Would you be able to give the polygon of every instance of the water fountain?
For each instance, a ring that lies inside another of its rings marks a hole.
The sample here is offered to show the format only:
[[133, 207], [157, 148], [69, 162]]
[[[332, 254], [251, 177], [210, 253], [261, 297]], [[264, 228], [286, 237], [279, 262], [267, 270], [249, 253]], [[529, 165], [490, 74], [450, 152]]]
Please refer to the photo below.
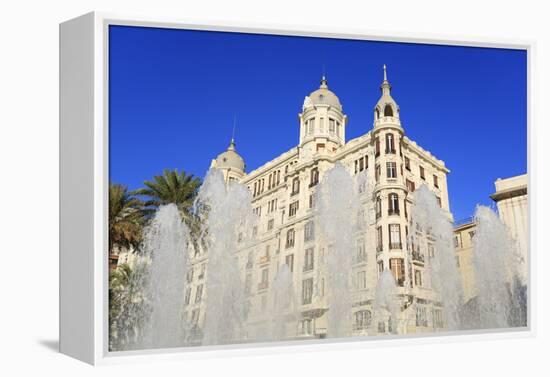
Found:
[[[462, 287], [459, 269], [457, 265], [454, 247], [452, 242], [453, 232], [451, 219], [441, 208], [438, 204], [435, 194], [424, 185], [414, 192], [414, 202], [411, 212], [411, 229], [408, 242], [411, 247], [409, 251], [409, 260], [412, 260], [412, 253], [417, 253], [418, 249], [427, 251], [428, 255], [422, 254], [428, 279], [425, 279], [425, 286], [431, 287], [435, 295], [433, 299], [443, 304], [446, 327], [450, 331], [459, 329], [460, 323], [459, 315], [462, 304]], [[429, 250], [433, 249], [433, 255]]]
[[385, 269], [382, 273], [379, 278], [375, 291], [375, 295], [372, 307], [373, 307], [373, 316], [369, 333], [373, 334], [380, 333], [385, 333], [386, 329], [392, 333], [397, 333], [399, 328], [399, 318], [401, 310], [400, 300], [398, 296], [397, 286], [394, 277], [389, 270]]
[[292, 274], [289, 268], [286, 264], [282, 264], [274, 280], [269, 296], [270, 329], [266, 339], [271, 341], [278, 340], [287, 339], [295, 328], [299, 317], [298, 310], [298, 305], [293, 284]]
[[141, 349], [174, 347], [183, 345], [186, 337], [186, 324], [183, 317], [185, 280], [188, 264], [188, 245], [189, 233], [175, 204], [170, 204], [159, 208], [151, 222], [144, 230], [144, 241], [141, 249], [142, 255], [138, 262], [133, 267], [133, 273], [128, 289], [129, 294], [128, 307], [124, 311], [123, 325], [121, 329], [119, 343], [121, 349]]
[[237, 183], [230, 182], [226, 185], [221, 171], [212, 168], [208, 173], [196, 199], [195, 211], [200, 219], [205, 247], [208, 257], [206, 287], [206, 304], [202, 344], [207, 345], [225, 344], [237, 341], [244, 337], [245, 329], [245, 307], [244, 288], [238, 263], [238, 247], [245, 248], [254, 242], [252, 231], [257, 218], [252, 212], [250, 192], [246, 187]]
[[478, 206], [476, 213], [477, 230], [473, 241], [474, 255], [473, 259], [476, 279], [477, 295], [475, 313], [470, 320], [474, 322], [474, 326], [478, 328], [497, 328], [526, 326], [526, 307], [525, 284], [521, 281], [519, 272], [523, 261], [506, 227], [498, 217], [496, 213], [486, 206]]
[[319, 200], [318, 213], [318, 221], [325, 241], [328, 246], [328, 251], [326, 259], [327, 264], [328, 310], [327, 336], [332, 337], [345, 337], [351, 335], [352, 311], [351, 282], [352, 262], [354, 246], [354, 232], [360, 206], [359, 196], [352, 178], [343, 165], [338, 163], [331, 170], [327, 171], [320, 185], [318, 195]]
[[[118, 349], [164, 348], [189, 345], [194, 335], [193, 344], [218, 345], [252, 340], [248, 334], [255, 333], [254, 340], [281, 340], [293, 335], [299, 318], [299, 309], [293, 285], [293, 276], [286, 264], [281, 264], [268, 292], [264, 329], [247, 328], [245, 292], [239, 260], [241, 253], [253, 253], [257, 244], [253, 232], [258, 220], [251, 207], [251, 194], [245, 186], [234, 182], [225, 183], [221, 170], [212, 169], [208, 173], [195, 202], [194, 213], [200, 224], [200, 244], [207, 257], [204, 315], [201, 332], [191, 328], [184, 318], [184, 296], [189, 255], [190, 236], [176, 205], [161, 206], [145, 231], [141, 257], [136, 263], [129, 289], [129, 303], [117, 321], [119, 329]], [[474, 241], [474, 264], [478, 290], [474, 305], [466, 310], [462, 298], [462, 286], [452, 241], [453, 231], [450, 216], [439, 207], [435, 195], [424, 185], [414, 192], [406, 261], [410, 262], [424, 252], [420, 261], [425, 265], [423, 284], [429, 300], [442, 306], [446, 330], [458, 330], [464, 327], [482, 329], [526, 325], [526, 284], [518, 273], [522, 262], [505, 226], [491, 209], [480, 206], [476, 212], [477, 231]], [[353, 178], [341, 164], [337, 164], [327, 172], [317, 190], [316, 240], [327, 247], [323, 262], [319, 258], [318, 285], [322, 273], [326, 279], [327, 313], [327, 337], [340, 338], [352, 335], [352, 296], [355, 288], [352, 282], [356, 232], [365, 233], [372, 219], [361, 203], [361, 198], [372, 198], [372, 187], [368, 186], [367, 172], [361, 172]], [[414, 289], [409, 283], [402, 289], [396, 286], [395, 278], [390, 270], [383, 271], [376, 283], [377, 266], [374, 260], [368, 262], [369, 279], [377, 286], [368, 292], [373, 312], [368, 333], [405, 333], [408, 324], [404, 310], [416, 302], [403, 301], [405, 296], [413, 297]]]

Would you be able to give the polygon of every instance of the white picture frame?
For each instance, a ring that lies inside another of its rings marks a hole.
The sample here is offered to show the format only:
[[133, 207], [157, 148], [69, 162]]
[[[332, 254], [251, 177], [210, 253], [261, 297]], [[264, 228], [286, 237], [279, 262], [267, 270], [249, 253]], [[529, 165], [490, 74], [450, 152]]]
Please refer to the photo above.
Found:
[[[535, 336], [534, 301], [534, 265], [536, 257], [532, 243], [530, 243], [528, 309], [529, 316], [527, 330], [464, 331], [459, 335], [390, 336], [374, 341], [364, 338], [335, 341], [329, 339], [295, 342], [261, 343], [109, 353], [107, 345], [107, 318], [108, 262], [107, 254], [108, 154], [108, 25], [121, 25], [235, 32], [247, 32], [279, 35], [324, 37], [379, 41], [409, 42], [413, 43], [522, 49], [527, 51], [528, 73], [528, 144], [531, 145], [532, 84], [532, 68], [535, 45], [533, 41], [475, 39], [445, 36], [440, 38], [426, 35], [392, 34], [362, 30], [341, 28], [323, 29], [301, 26], [246, 24], [219, 22], [214, 25], [197, 21], [135, 17], [125, 15], [93, 12], [65, 22], [60, 27], [60, 352], [91, 364], [104, 364], [150, 360], [216, 357], [238, 354], [261, 354], [273, 352], [285, 353], [315, 349], [346, 349], [418, 343], [450, 342]], [[529, 213], [532, 219], [532, 204], [536, 197], [536, 188], [529, 174]], [[528, 159], [528, 173], [531, 172], [531, 159]], [[532, 241], [533, 227], [529, 227]]]

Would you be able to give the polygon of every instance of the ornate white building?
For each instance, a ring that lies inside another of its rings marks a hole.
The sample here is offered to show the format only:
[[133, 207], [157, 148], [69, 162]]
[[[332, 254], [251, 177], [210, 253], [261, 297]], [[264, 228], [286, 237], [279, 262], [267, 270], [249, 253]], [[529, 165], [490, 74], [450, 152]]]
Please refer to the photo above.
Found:
[[[384, 67], [384, 77], [380, 87], [381, 95], [373, 110], [373, 124], [361, 125], [367, 132], [358, 138], [346, 140], [347, 116], [338, 96], [330, 90], [326, 78], [322, 78], [319, 88], [304, 98], [302, 112], [298, 114], [300, 135], [298, 145], [252, 171], [246, 173], [244, 159], [237, 153], [233, 139], [228, 149], [213, 160], [211, 166], [222, 170], [226, 181], [235, 180], [248, 187], [252, 194], [252, 205], [260, 220], [254, 231], [258, 241], [254, 246], [239, 252], [239, 260], [249, 308], [247, 320], [251, 329], [261, 329], [269, 319], [267, 306], [268, 294], [279, 267], [286, 263], [292, 272], [300, 316], [295, 326], [289, 329], [288, 337], [325, 337], [327, 329], [326, 269], [324, 265], [326, 246], [316, 240], [312, 223], [316, 208], [314, 194], [325, 173], [339, 161], [353, 176], [367, 170], [369, 182], [375, 183], [372, 192], [362, 194], [361, 201], [366, 213], [374, 213], [375, 216], [365, 218], [365, 225], [356, 232], [353, 271], [354, 286], [352, 311], [353, 333], [357, 335], [372, 335], [389, 332], [389, 323], [371, 324], [374, 291], [380, 272], [389, 268], [396, 281], [402, 304], [401, 332], [407, 333], [436, 331], [445, 327], [441, 305], [428, 286], [424, 268], [425, 259], [431, 251], [415, 249], [407, 253], [410, 213], [415, 189], [424, 183], [436, 194], [440, 206], [448, 212], [449, 206], [446, 175], [449, 171], [443, 162], [408, 138], [402, 125], [400, 108], [391, 94], [391, 86]], [[205, 256], [197, 256], [188, 280], [192, 283], [186, 293], [189, 317], [201, 327], [204, 310]]]

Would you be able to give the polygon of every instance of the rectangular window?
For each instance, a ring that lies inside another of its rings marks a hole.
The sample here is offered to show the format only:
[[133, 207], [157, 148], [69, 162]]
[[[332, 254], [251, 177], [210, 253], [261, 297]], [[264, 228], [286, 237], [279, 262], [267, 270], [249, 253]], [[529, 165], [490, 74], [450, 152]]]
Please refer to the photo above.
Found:
[[313, 118], [308, 121], [308, 131], [307, 133], [311, 135], [312, 134], [314, 133], [315, 123], [315, 119]]
[[309, 248], [305, 250], [305, 255], [303, 271], [309, 271], [313, 269], [314, 267], [314, 248]]
[[381, 171], [380, 165], [378, 165], [380, 164], [376, 165], [375, 170], [375, 181], [378, 182], [379, 182]]
[[407, 157], [405, 157], [405, 168], [409, 171], [411, 171], [410, 163], [410, 159]]
[[195, 303], [197, 303], [201, 301], [202, 296], [203, 284], [197, 286], [197, 287], [195, 299]]
[[329, 133], [332, 135], [334, 135], [336, 131], [335, 126], [335, 120], [331, 119], [329, 119]]
[[184, 302], [186, 306], [187, 305], [190, 303], [191, 292], [191, 288], [189, 288], [186, 290]]
[[384, 269], [384, 265], [383, 261], [379, 261], [378, 264], [378, 269], [379, 275], [383, 273]]
[[380, 141], [378, 137], [375, 140], [375, 157], [378, 157], [380, 154]]
[[365, 243], [363, 238], [361, 238], [357, 240], [357, 262], [359, 263], [366, 262], [367, 258]]
[[359, 171], [363, 171], [364, 169], [364, 161], [361, 157], [361, 159], [359, 159]]
[[399, 198], [397, 194], [393, 193], [392, 193], [388, 195], [388, 214], [391, 215], [399, 215]]
[[192, 315], [191, 322], [192, 324], [197, 325], [199, 321], [199, 317], [200, 311], [199, 309], [195, 309], [192, 311]]
[[310, 183], [310, 187], [316, 186], [319, 181], [319, 173], [318, 168], [315, 168], [311, 170]]
[[307, 223], [306, 224], [304, 228], [304, 241], [306, 242], [310, 241], [314, 239], [314, 223], [311, 221]]
[[422, 286], [422, 275], [420, 270], [415, 269], [414, 276], [414, 280], [415, 286]]
[[299, 207], [299, 201], [295, 201], [289, 205], [289, 217], [291, 217], [295, 216]]
[[428, 325], [427, 317], [426, 312], [426, 307], [417, 305], [416, 310], [416, 325], [418, 326], [427, 327]]
[[383, 250], [383, 238], [382, 227], [380, 226], [378, 227], [377, 228], [377, 252], [379, 252]]
[[364, 271], [359, 271], [357, 274], [357, 289], [366, 289], [366, 272]]
[[313, 292], [313, 278], [309, 278], [302, 281], [302, 304], [304, 305], [308, 304], [311, 304], [312, 300]]
[[398, 224], [390, 224], [389, 226], [390, 242], [390, 249], [400, 249], [401, 247], [401, 240], [400, 225]]
[[441, 309], [433, 309], [433, 326], [436, 327], [441, 328], [444, 326], [443, 319], [443, 314]]
[[386, 154], [395, 154], [395, 150], [394, 135], [390, 133], [389, 133], [387, 134], [386, 135]]
[[267, 230], [269, 231], [273, 229], [274, 225], [274, 219], [269, 219], [271, 220], [268, 220], [267, 226]]
[[269, 272], [268, 268], [266, 268], [261, 271], [261, 278], [260, 282], [258, 286], [258, 290], [260, 290], [267, 289], [268, 287], [269, 276]]
[[415, 190], [415, 183], [407, 179], [406, 182], [406, 186], [408, 191], [410, 192], [414, 192]]
[[394, 162], [387, 162], [387, 178], [392, 179], [398, 178], [397, 177], [397, 172], [396, 163]]
[[437, 203], [441, 209], [442, 206], [442, 201], [440, 197], [436, 197]]
[[375, 215], [376, 219], [380, 218], [381, 217], [382, 209], [382, 202], [380, 197], [378, 197], [376, 198], [375, 207]]
[[433, 175], [433, 177], [434, 187], [439, 188], [438, 180], [438, 176], [437, 175]]
[[391, 258], [390, 261], [390, 269], [395, 279], [398, 286], [404, 286], [405, 270], [404, 260], [401, 258]]
[[293, 180], [292, 185], [292, 190], [291, 195], [295, 195], [299, 193], [300, 188], [300, 184], [299, 177], [295, 177]]
[[290, 254], [285, 257], [285, 263], [288, 267], [291, 273], [292, 271], [293, 273], [294, 256], [293, 254]]
[[454, 238], [454, 247], [457, 248], [459, 247], [459, 239], [457, 235], [455, 235]]
[[295, 232], [294, 229], [289, 229], [287, 232], [286, 244], [286, 248], [293, 247], [294, 245]]
[[420, 175], [421, 179], [425, 180], [425, 171], [423, 167], [421, 166], [419, 167], [420, 173]]
[[310, 209], [315, 208], [315, 195], [313, 194], [312, 193], [309, 197], [309, 207]]

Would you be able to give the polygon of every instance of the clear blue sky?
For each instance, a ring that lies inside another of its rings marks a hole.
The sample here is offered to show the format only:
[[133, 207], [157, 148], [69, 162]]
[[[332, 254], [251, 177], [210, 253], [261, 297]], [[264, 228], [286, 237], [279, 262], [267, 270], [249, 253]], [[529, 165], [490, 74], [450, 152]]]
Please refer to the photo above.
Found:
[[338, 95], [349, 118], [347, 140], [366, 133], [372, 128], [373, 108], [379, 98], [383, 64], [388, 65], [388, 77], [393, 87], [392, 94], [400, 106], [402, 124], [408, 137], [444, 161], [451, 172], [448, 176], [451, 209], [456, 219], [470, 216], [478, 203], [490, 205], [495, 179], [526, 173], [527, 167], [526, 94], [526, 52], [506, 49], [471, 48], [428, 45], [193, 31], [115, 26], [110, 31], [110, 179], [134, 189], [166, 168], [178, 168], [203, 178], [212, 158], [227, 148], [231, 136], [234, 114], [237, 118], [236, 140], [238, 152], [242, 155], [250, 171], [298, 144], [299, 130], [297, 115], [301, 110], [304, 97], [318, 87], [324, 63], [330, 88]]

